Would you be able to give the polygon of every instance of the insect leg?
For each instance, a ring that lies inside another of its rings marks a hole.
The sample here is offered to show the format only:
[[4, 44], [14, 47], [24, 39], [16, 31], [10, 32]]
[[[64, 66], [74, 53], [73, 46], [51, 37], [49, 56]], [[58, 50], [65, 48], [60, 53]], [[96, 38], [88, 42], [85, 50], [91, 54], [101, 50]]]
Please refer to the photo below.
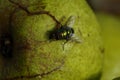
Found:
[[65, 44], [68, 43], [68, 40], [66, 40], [62, 45], [63, 50], [64, 52]]

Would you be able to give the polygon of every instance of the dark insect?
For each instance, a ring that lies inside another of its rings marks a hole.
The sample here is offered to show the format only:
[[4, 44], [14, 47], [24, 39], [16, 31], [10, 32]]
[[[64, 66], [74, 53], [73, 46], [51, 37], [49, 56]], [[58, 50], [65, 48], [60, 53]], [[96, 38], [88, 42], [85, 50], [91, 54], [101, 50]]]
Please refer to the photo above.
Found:
[[12, 57], [13, 47], [13, 41], [11, 36], [6, 34], [4, 36], [3, 34], [0, 38], [0, 53], [5, 57]]
[[61, 26], [58, 30], [58, 28], [54, 30], [49, 33], [49, 39], [63, 40], [70, 40], [74, 33], [74, 32], [73, 28], [71, 28], [67, 26]]
[[73, 26], [75, 21], [75, 17], [74, 16], [70, 16], [65, 24], [66, 25], [61, 25], [61, 26], [56, 28], [51, 31], [49, 31], [49, 39], [52, 40], [52, 39], [59, 40], [67, 40], [65, 41], [72, 40], [78, 42], [80, 42], [80, 39], [76, 37], [75, 36], [73, 27], [72, 29]]

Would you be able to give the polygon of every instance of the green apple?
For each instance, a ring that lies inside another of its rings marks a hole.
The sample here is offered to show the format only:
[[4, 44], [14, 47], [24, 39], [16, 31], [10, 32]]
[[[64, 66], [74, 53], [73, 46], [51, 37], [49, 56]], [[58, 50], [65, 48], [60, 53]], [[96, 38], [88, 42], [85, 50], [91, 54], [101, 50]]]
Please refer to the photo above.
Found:
[[[99, 77], [101, 73], [102, 65], [102, 48], [103, 50], [102, 42], [100, 34], [100, 28], [92, 10], [89, 7], [85, 0], [28, 0], [30, 1], [24, 0], [12, 0], [16, 2], [15, 3], [7, 0], [0, 0], [0, 26], [1, 30], [0, 35], [5, 35], [3, 34], [8, 33], [12, 36], [13, 42], [13, 44], [12, 49], [13, 47], [12, 57], [9, 58], [2, 55], [1, 51], [0, 58], [0, 79], [11, 80], [45, 80], [95, 80], [95, 78]], [[62, 27], [58, 24], [64, 25], [69, 22], [73, 25], [72, 28], [74, 29], [74, 33], [75, 37], [71, 41], [71, 39], [66, 42], [66, 39], [62, 40], [53, 40], [55, 39], [50, 40], [49, 38], [49, 34], [47, 34], [47, 33], [55, 28], [59, 28]], [[68, 21], [70, 16], [74, 16], [74, 24], [72, 24], [72, 21]], [[82, 42], [78, 42], [75, 40], [78, 40]], [[47, 10], [50, 13], [46, 13]], [[11, 18], [8, 17], [11, 16]]]

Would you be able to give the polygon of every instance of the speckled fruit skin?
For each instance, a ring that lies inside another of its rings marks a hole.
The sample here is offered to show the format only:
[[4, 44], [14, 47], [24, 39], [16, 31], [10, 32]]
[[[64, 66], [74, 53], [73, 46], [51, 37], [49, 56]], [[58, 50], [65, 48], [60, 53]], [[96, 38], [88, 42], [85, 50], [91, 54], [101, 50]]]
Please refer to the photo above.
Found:
[[[13, 0], [16, 2], [20, 3], [24, 6], [30, 6], [28, 7], [31, 12], [42, 11], [48, 11], [59, 21], [63, 24], [65, 24], [66, 20], [71, 16], [75, 16], [76, 18], [75, 23], [73, 27], [76, 35], [82, 40], [82, 43], [70, 42], [66, 43], [63, 51], [63, 47], [62, 45], [65, 40], [63, 40], [53, 41], [49, 42], [46, 33], [50, 30], [57, 26], [56, 25], [55, 21], [49, 16], [45, 14], [33, 15], [31, 16], [27, 14], [24, 10], [20, 9], [19, 9], [14, 13], [12, 18], [11, 20], [12, 26], [9, 26], [9, 17], [11, 13], [17, 6], [11, 3], [7, 0], [0, 0], [0, 35], [4, 34], [5, 32], [9, 32], [9, 29], [11, 29], [13, 33], [9, 33], [13, 35], [14, 44], [13, 57], [8, 59], [4, 57], [0, 54], [0, 79], [6, 80], [9, 79], [15, 80], [92, 80], [97, 76], [100, 74], [102, 66], [102, 55], [103, 55], [101, 51], [102, 47], [102, 43], [100, 35], [100, 29], [95, 17], [93, 13], [85, 1], [86, 0]], [[62, 17], [65, 17], [64, 20], [60, 21]]]

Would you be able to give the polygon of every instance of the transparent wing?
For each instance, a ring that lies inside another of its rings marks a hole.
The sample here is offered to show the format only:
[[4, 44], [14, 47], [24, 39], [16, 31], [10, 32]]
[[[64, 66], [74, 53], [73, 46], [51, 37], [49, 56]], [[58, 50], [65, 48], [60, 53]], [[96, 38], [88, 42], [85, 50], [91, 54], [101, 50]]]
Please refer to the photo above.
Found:
[[75, 22], [75, 18], [77, 17], [73, 16], [70, 16], [66, 22], [66, 24], [65, 25], [69, 27], [73, 27], [73, 26]]
[[74, 34], [73, 35], [71, 38], [71, 41], [79, 43], [80, 43], [84, 42], [78, 37]]

